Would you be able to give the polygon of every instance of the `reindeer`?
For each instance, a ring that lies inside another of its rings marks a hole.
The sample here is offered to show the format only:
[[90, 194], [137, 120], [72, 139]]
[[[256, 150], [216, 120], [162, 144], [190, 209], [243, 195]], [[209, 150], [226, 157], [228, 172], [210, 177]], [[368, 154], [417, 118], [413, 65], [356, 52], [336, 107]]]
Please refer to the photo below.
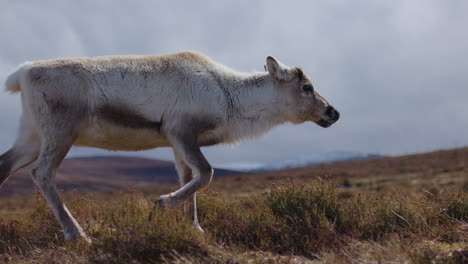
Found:
[[338, 120], [339, 114], [314, 88], [309, 77], [301, 68], [285, 66], [273, 57], [266, 57], [265, 73], [239, 73], [214, 61], [202, 54], [190, 51], [165, 55], [137, 56], [110, 56], [91, 58], [62, 58], [24, 63], [6, 79], [6, 89], [12, 93], [21, 92], [22, 112], [18, 137], [13, 147], [0, 156], [0, 184], [4, 182], [10, 174], [37, 160], [31, 172], [32, 179], [43, 195], [64, 231], [65, 238], [69, 240], [79, 238], [90, 241], [60, 198], [53, 180], [55, 172], [72, 146], [83, 146], [114, 150], [134, 151], [165, 147], [172, 147], [181, 186], [177, 191], [158, 197], [157, 204], [164, 208], [189, 200], [195, 227], [202, 232], [197, 218], [196, 192], [211, 182], [213, 174], [213, 168], [201, 152], [200, 147], [224, 143], [230, 144], [262, 135], [273, 127], [286, 122], [297, 124], [311, 121], [323, 127], [329, 127]]

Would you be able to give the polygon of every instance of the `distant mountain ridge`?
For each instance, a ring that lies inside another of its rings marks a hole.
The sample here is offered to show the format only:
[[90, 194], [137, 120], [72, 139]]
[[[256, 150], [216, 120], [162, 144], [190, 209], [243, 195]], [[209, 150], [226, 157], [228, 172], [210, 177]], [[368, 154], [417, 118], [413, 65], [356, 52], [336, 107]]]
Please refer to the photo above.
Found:
[[[146, 158], [119, 156], [92, 156], [90, 157], [78, 157], [65, 159], [58, 170], [56, 176], [56, 182], [59, 190], [68, 191], [74, 190], [87, 191], [99, 191], [137, 188], [157, 184], [173, 184], [178, 183], [178, 177], [173, 162]], [[294, 158], [263, 164], [244, 164], [244, 167], [238, 165], [228, 166], [215, 166], [214, 175], [216, 179], [240, 174], [272, 171], [286, 169], [303, 167], [332, 162], [365, 159], [381, 157], [377, 155], [348, 152], [329, 152], [327, 153], [316, 153], [300, 155]], [[30, 167], [27, 167], [10, 176], [0, 190], [0, 196], [28, 195], [37, 191], [29, 174]]]
[[[97, 156], [95, 157], [85, 157], [65, 159], [58, 170], [56, 176], [57, 189], [67, 191], [73, 190], [88, 191], [98, 191], [122, 189], [137, 188], [153, 184], [178, 183], [178, 178], [173, 162], [136, 157], [114, 156]], [[29, 174], [31, 167], [26, 167], [17, 172], [9, 177], [0, 190], [0, 196], [28, 195], [35, 192], [36, 190]], [[233, 170], [222, 169], [215, 169], [215, 177], [220, 178], [241, 173]]]
[[237, 163], [220, 165], [218, 166], [223, 168], [246, 172], [258, 172], [280, 170], [284, 169], [297, 168], [321, 164], [343, 161], [363, 160], [368, 159], [385, 157], [385, 156], [377, 154], [342, 151], [334, 151], [332, 152], [318, 152], [302, 154], [294, 157], [290, 157], [282, 160], [261, 164], [263, 163]]
[[[364, 181], [370, 177], [376, 178], [384, 176], [393, 180], [407, 183], [409, 179], [419, 173], [423, 177], [440, 176], [442, 181], [446, 181], [447, 173], [455, 175], [454, 180], [450, 179], [449, 184], [457, 184], [467, 187], [466, 178], [468, 155], [468, 147], [438, 151], [395, 157], [382, 157], [373, 154], [351, 155], [329, 155], [327, 159], [323, 159], [321, 164], [311, 163], [315, 159], [309, 159], [313, 156], [304, 155], [304, 160], [293, 159], [294, 164], [287, 160], [273, 168], [281, 166], [295, 166], [308, 164], [299, 168], [287, 168], [279, 170], [271, 170], [254, 173], [245, 173], [233, 170], [221, 169], [215, 169], [215, 179], [210, 188], [229, 191], [242, 188], [244, 190], [256, 190], [265, 186], [270, 182], [277, 179], [293, 178], [309, 180], [319, 176], [325, 175], [336, 180], [357, 181], [364, 177]], [[97, 191], [134, 189], [150, 186], [172, 190], [178, 179], [172, 162], [134, 157], [110, 156], [104, 157], [94, 157], [76, 158], [66, 159], [57, 172], [56, 179], [59, 190]], [[30, 166], [10, 176], [0, 190], [0, 197], [30, 195], [37, 192], [29, 175]], [[336, 158], [348, 158], [337, 162], [331, 161], [331, 157]]]

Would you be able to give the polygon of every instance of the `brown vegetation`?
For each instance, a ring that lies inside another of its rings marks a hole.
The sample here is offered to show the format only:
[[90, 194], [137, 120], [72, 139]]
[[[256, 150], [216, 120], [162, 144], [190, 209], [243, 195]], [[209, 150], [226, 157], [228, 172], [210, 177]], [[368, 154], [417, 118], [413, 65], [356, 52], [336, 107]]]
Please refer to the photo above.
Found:
[[468, 262], [468, 209], [467, 176], [468, 148], [420, 155], [341, 163], [256, 175], [242, 175], [215, 181], [212, 189], [203, 191], [199, 196], [200, 221], [206, 233], [197, 233], [183, 214], [181, 208], [158, 212], [152, 221], [147, 220], [156, 194], [166, 192], [170, 185], [150, 187], [136, 191], [102, 193], [81, 195], [65, 195], [68, 204], [93, 241], [92, 245], [65, 242], [59, 226], [41, 196], [3, 201], [0, 206], [0, 261], [16, 263], [267, 263], [460, 263]]

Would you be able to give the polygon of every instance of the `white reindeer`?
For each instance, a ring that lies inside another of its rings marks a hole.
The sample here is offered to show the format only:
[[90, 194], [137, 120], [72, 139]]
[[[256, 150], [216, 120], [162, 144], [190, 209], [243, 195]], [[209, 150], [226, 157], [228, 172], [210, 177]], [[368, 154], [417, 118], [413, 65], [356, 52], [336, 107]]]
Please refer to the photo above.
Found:
[[339, 114], [328, 102], [315, 91], [308, 76], [299, 67], [287, 67], [272, 57], [267, 57], [265, 68], [267, 72], [249, 74], [236, 72], [197, 52], [183, 52], [174, 54], [155, 56], [116, 56], [89, 58], [64, 58], [31, 62], [22, 65], [6, 80], [6, 89], [12, 92], [21, 92], [22, 114], [18, 138], [12, 148], [0, 156], [0, 185], [13, 172], [37, 160], [31, 172], [33, 180], [44, 196], [63, 229], [66, 239], [82, 238], [89, 241], [83, 230], [60, 199], [53, 181], [55, 172], [72, 145], [131, 151], [151, 149], [159, 147], [172, 147], [181, 188], [158, 199], [160, 206], [174, 206], [180, 201], [192, 200], [193, 219], [196, 227], [202, 231], [197, 219], [195, 192], [212, 181], [213, 170], [201, 151], [199, 147], [223, 143], [233, 143], [263, 134], [273, 127], [286, 122], [298, 124], [307, 121], [312, 121], [323, 127], [328, 127], [338, 120]]

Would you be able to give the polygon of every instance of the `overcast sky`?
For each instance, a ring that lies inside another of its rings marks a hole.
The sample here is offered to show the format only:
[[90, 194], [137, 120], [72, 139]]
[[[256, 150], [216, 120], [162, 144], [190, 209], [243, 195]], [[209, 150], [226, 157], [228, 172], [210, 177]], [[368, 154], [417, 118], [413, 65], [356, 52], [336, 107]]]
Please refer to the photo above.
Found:
[[[300, 66], [309, 73], [317, 90], [340, 110], [342, 119], [328, 130], [309, 123], [301, 125], [284, 125], [274, 129], [262, 139], [245, 142], [235, 147], [225, 146], [205, 148], [204, 152], [214, 164], [244, 162], [266, 162], [312, 152], [343, 151], [368, 152], [395, 155], [468, 145], [468, 0], [450, 0], [338, 1], [90, 1], [16, 1], [0, 0], [0, 79], [2, 83], [15, 66], [25, 61], [68, 56], [91, 56], [121, 54], [154, 54], [175, 52], [188, 49], [200, 51], [220, 62], [240, 71], [262, 71], [266, 56], [272, 55], [288, 65]], [[6, 151], [14, 141], [21, 111], [19, 97], [2, 91], [0, 93], [0, 152]], [[126, 154], [172, 159], [170, 149], [157, 149], [150, 151]], [[96, 149], [73, 149], [71, 155], [110, 154]]]

